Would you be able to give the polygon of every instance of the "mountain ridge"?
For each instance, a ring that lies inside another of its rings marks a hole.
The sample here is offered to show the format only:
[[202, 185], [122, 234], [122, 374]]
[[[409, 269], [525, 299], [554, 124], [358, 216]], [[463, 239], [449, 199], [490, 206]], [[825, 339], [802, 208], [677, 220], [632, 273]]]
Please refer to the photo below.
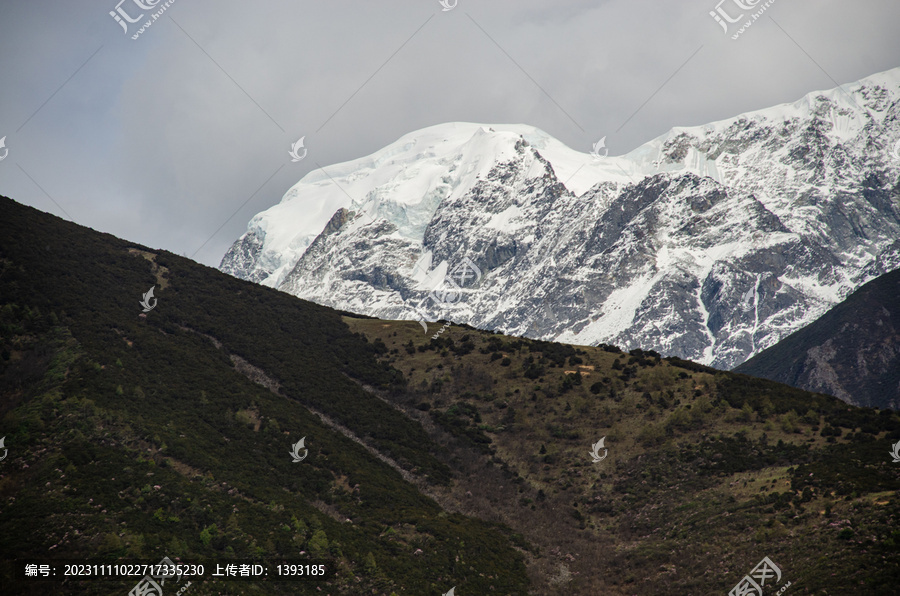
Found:
[[[463, 290], [461, 300], [434, 310], [429, 316], [535, 338], [587, 345], [605, 343], [644, 348], [729, 369], [813, 320], [865, 282], [890, 269], [900, 258], [900, 161], [891, 155], [891, 145], [900, 135], [900, 67], [827, 92], [813, 92], [796, 101], [698, 127], [678, 127], [623, 156], [599, 158], [573, 151], [539, 130], [521, 125], [486, 126], [460, 123], [434, 126], [405, 136], [372, 156], [335, 166], [332, 185], [320, 171], [305, 177], [274, 207], [253, 217], [247, 231], [223, 257], [220, 270], [334, 307], [391, 319], [418, 318], [415, 305], [443, 280], [427, 267], [447, 268], [454, 259], [470, 258], [484, 273], [477, 286]], [[323, 237], [315, 255], [305, 251], [339, 207], [353, 214], [338, 230]], [[342, 204], [330, 212], [322, 206], [329, 202]]]

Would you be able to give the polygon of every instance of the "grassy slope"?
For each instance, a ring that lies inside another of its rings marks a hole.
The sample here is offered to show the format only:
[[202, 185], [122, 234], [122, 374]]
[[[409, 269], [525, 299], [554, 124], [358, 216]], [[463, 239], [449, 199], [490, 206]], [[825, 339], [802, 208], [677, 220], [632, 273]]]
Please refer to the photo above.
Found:
[[[406, 391], [395, 391], [392, 398], [448, 449], [447, 463], [458, 472], [459, 481], [437, 496], [446, 507], [510, 525], [537, 548], [528, 565], [536, 585], [553, 594], [725, 594], [766, 555], [780, 566], [793, 594], [893, 594], [900, 576], [900, 508], [895, 497], [900, 486], [900, 464], [891, 464], [890, 445], [900, 439], [900, 422], [896, 413], [851, 407], [830, 396], [813, 394], [776, 383], [638, 352], [624, 355], [611, 347], [571, 347], [506, 337], [452, 325], [436, 341], [424, 335], [418, 323], [347, 319], [352, 328], [386, 344], [383, 360], [403, 372], [408, 381]], [[610, 455], [599, 463], [591, 463], [590, 446], [603, 436]]]
[[[228, 584], [229, 593], [438, 594], [457, 584], [472, 593], [527, 593], [523, 560], [504, 528], [445, 511], [402, 477], [399, 468], [425, 486], [449, 483], [449, 469], [437, 459], [441, 450], [417, 424], [360, 386], [389, 389], [403, 382], [397, 373], [375, 362], [378, 347], [349, 332], [338, 313], [225, 275], [163, 251], [153, 251], [79, 227], [0, 197], [0, 435], [5, 435], [10, 457], [0, 463], [0, 560], [29, 556], [174, 558], [295, 557], [302, 551], [336, 560], [342, 571], [330, 585], [302, 584]], [[28, 593], [123, 594], [134, 582], [72, 585], [41, 584]], [[233, 355], [242, 358], [279, 384], [276, 393], [247, 379], [233, 364]], [[159, 306], [141, 319], [138, 299], [154, 283]], [[288, 451], [304, 435], [311, 454], [300, 464], [291, 463]], [[223, 587], [209, 581], [191, 587], [190, 594], [217, 594]], [[345, 428], [345, 435], [324, 425], [308, 408], [318, 410]], [[22, 587], [5, 585], [2, 593], [26, 593]], [[394, 469], [373, 454], [374, 449], [394, 463]], [[344, 435], [362, 438], [368, 449]]]
[[[833, 398], [753, 378], [609, 348], [580, 348], [509, 338], [453, 326], [432, 342], [416, 323], [353, 318], [232, 278], [162, 251], [151, 252], [0, 199], [0, 426], [11, 455], [0, 464], [0, 556], [206, 557], [295, 555], [301, 550], [338, 558], [343, 572], [331, 586], [228, 584], [228, 593], [441, 594], [456, 584], [458, 594], [725, 594], [765, 555], [780, 565], [791, 593], [890, 594], [900, 577], [897, 492], [900, 472], [887, 453], [900, 434], [897, 414], [849, 407]], [[40, 593], [126, 593], [134, 582], [64, 587], [50, 584]], [[244, 358], [278, 386], [274, 393], [239, 374], [232, 357]], [[140, 295], [155, 282], [159, 305], [144, 319], [138, 318]], [[305, 435], [311, 457], [293, 465], [287, 455], [290, 444]], [[603, 435], [610, 455], [593, 465], [587, 451]], [[344, 426], [343, 435], [322, 424], [311, 408]], [[187, 594], [217, 593], [222, 587], [205, 581]], [[365, 448], [345, 435], [364, 437]]]

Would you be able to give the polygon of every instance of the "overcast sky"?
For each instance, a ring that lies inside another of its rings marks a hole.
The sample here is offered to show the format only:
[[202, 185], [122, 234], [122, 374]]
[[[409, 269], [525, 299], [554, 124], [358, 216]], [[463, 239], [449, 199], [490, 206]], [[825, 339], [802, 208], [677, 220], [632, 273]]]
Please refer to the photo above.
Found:
[[[163, 248], [215, 266], [253, 215], [279, 202], [285, 191], [312, 169], [367, 155], [413, 130], [448, 121], [531, 124], [585, 153], [603, 135], [612, 156], [624, 153], [676, 126], [696, 125], [785, 102], [900, 65], [900, 3], [895, 0], [777, 0], [735, 41], [710, 15], [719, 0], [459, 0], [453, 10], [443, 10], [439, 0], [336, 1], [332, 0], [176, 0], [141, 34], [139, 29], [166, 0], [0, 0], [0, 137], [6, 137], [0, 163], [0, 194], [75, 222], [156, 248]], [[758, 11], [766, 0], [724, 0], [718, 6], [729, 18]], [[303, 135], [307, 158], [293, 164], [287, 151]], [[109, 14], [117, 10], [138, 22], [124, 27]]]

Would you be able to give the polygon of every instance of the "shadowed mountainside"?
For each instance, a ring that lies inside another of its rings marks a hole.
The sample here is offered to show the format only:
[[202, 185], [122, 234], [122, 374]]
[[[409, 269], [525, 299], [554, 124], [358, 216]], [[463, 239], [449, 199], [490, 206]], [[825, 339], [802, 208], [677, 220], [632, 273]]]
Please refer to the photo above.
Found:
[[735, 371], [770, 379], [805, 389], [834, 395], [848, 403], [861, 406], [900, 409], [900, 270], [894, 270], [866, 284], [817, 320], [765, 350], [737, 368]]

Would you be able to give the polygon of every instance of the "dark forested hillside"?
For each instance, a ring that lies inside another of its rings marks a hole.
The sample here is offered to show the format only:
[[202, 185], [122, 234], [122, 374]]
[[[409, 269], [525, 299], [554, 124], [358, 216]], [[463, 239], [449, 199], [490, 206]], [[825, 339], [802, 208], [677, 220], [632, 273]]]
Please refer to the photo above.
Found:
[[[890, 411], [848, 406], [836, 398], [637, 349], [625, 352], [614, 346], [581, 347], [515, 338], [450, 324], [433, 337], [414, 322], [369, 320], [312, 304], [178, 257], [100, 234], [0, 197], [0, 431], [9, 455], [0, 462], [0, 558], [8, 577], [12, 558], [29, 557], [227, 561], [236, 559], [311, 558], [328, 562], [337, 572], [326, 581], [286, 583], [228, 583], [207, 578], [190, 586], [186, 594], [296, 594], [436, 596], [532, 595], [670, 595], [726, 593], [767, 556], [782, 575], [767, 595], [787, 586], [789, 594], [888, 594], [900, 580], [900, 467], [888, 453], [900, 437], [900, 416]], [[14, 583], [4, 577], [3, 594], [127, 594], [136, 582]], [[307, 458], [293, 463], [291, 447], [304, 437]], [[138, 303], [153, 286], [149, 313]]]
[[[435, 457], [441, 451], [421, 427], [361, 386], [382, 390], [403, 384], [402, 376], [375, 361], [378, 346], [350, 333], [337, 312], [226, 275], [163, 251], [154, 251], [62, 221], [2, 197], [0, 204], [0, 417], [9, 455], [0, 465], [0, 559], [30, 556], [132, 558], [322, 557], [336, 560], [340, 574], [329, 584], [240, 585], [241, 593], [359, 593], [421, 594], [467, 584], [473, 593], [487, 593], [490, 585], [504, 593], [525, 594], [527, 580], [521, 555], [504, 529], [445, 511], [400, 474], [420, 479], [423, 486], [449, 483], [451, 471]], [[133, 586], [108, 582], [60, 587], [43, 584], [44, 593], [124, 594]], [[305, 435], [309, 457], [293, 464], [290, 446]], [[157, 306], [143, 317], [139, 300], [154, 285]], [[222, 585], [192, 586], [193, 593], [218, 593]], [[311, 411], [321, 412], [333, 425], [329, 426]]]

